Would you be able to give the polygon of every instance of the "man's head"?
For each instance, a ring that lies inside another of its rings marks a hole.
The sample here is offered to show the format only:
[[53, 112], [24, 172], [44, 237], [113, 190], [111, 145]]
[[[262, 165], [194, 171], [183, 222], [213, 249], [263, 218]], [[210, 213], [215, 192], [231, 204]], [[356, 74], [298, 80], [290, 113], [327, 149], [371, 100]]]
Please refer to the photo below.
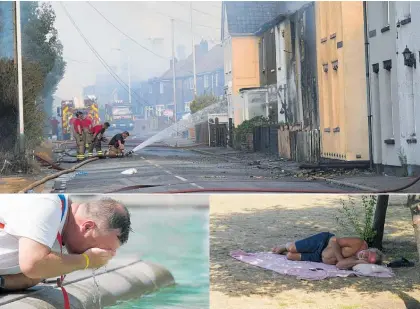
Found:
[[103, 128], [108, 129], [110, 126], [109, 122], [105, 122], [103, 125]]
[[127, 139], [128, 135], [129, 137], [129, 132], [128, 131], [124, 131], [122, 134], [123, 138], [126, 139]]
[[365, 250], [360, 251], [357, 255], [357, 258], [361, 260], [365, 260], [367, 262], [371, 264], [382, 264], [384, 256], [384, 254], [379, 250], [374, 248], [370, 248]]
[[63, 233], [63, 241], [67, 249], [71, 253], [80, 254], [91, 248], [98, 248], [116, 251], [122, 245], [127, 242], [131, 228], [130, 214], [126, 207], [120, 203], [110, 198], [101, 198], [103, 199], [94, 200], [83, 203], [71, 203], [71, 211]]
[[76, 118], [81, 119], [83, 119], [83, 113], [81, 111], [77, 111], [76, 114]]

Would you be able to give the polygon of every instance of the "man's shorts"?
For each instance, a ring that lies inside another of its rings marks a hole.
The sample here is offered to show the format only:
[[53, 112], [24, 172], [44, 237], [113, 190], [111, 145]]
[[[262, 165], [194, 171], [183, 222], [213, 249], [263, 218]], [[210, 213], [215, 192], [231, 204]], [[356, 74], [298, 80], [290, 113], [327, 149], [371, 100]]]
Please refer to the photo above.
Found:
[[301, 253], [301, 260], [304, 261], [318, 262], [322, 262], [322, 254], [323, 250], [327, 247], [330, 239], [336, 235], [327, 232], [322, 232], [320, 233], [301, 240], [295, 242], [295, 246], [298, 253]]

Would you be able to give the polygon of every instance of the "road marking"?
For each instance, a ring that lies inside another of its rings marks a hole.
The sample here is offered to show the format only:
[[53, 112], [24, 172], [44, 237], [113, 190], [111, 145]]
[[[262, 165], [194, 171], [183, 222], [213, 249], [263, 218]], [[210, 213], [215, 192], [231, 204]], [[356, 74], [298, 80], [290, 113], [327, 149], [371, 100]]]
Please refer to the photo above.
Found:
[[175, 175], [176, 178], [182, 181], [187, 182], [188, 180], [182, 177]]
[[189, 184], [200, 189], [204, 189], [205, 188], [194, 183], [191, 183]]
[[142, 155], [141, 159], [145, 160], [145, 159]]
[[[180, 176], [174, 175], [173, 174], [171, 171], [167, 170], [162, 170], [166, 173], [170, 175], [172, 175], [176, 178], [184, 182], [188, 182], [188, 180], [187, 179]], [[153, 162], [142, 157], [145, 161], [151, 165], [152, 165], [158, 168], [163, 169], [163, 167], [158, 164], [153, 163]], [[199, 189], [204, 189], [204, 187], [200, 186], [195, 183], [189, 183], [190, 185], [195, 187]]]

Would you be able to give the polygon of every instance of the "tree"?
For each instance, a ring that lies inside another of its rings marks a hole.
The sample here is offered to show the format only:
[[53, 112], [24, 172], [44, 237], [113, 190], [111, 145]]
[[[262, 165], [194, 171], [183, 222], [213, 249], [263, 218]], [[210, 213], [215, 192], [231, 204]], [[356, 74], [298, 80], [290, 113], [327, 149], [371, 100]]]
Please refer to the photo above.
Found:
[[379, 249], [382, 249], [382, 245], [386, 215], [388, 205], [389, 201], [389, 195], [379, 195], [376, 203], [376, 207], [374, 217], [373, 226], [372, 228], [375, 233], [375, 234], [372, 241], [372, 246]]
[[215, 96], [210, 94], [203, 94], [205, 95], [198, 96], [191, 102], [190, 107], [191, 113], [193, 114], [205, 108], [217, 103], [219, 101], [218, 97]]
[[[52, 96], [56, 90], [59, 82], [63, 77], [66, 65], [62, 57], [63, 47], [59, 40], [57, 31], [54, 27], [55, 14], [50, 4], [44, 3], [40, 5], [36, 2], [21, 2], [22, 46], [23, 92], [26, 147], [32, 149], [42, 141], [44, 124], [47, 119], [46, 115], [50, 115], [52, 111]], [[16, 143], [17, 123], [18, 110], [17, 105], [16, 71], [13, 59], [1, 59], [0, 64], [0, 136], [2, 140], [0, 152], [6, 153], [10, 154]]]
[[409, 207], [412, 217], [413, 226], [415, 235], [415, 239], [417, 244], [417, 248], [419, 257], [420, 259], [420, 195], [409, 195], [408, 198], [407, 203], [407, 207]]
[[38, 64], [44, 81], [42, 90], [39, 94], [44, 104], [44, 109], [47, 116], [51, 116], [52, 112], [53, 95], [57, 89], [58, 84], [64, 76], [66, 63], [63, 58], [63, 47], [58, 37], [58, 32], [54, 26], [56, 15], [50, 3], [43, 3], [39, 6], [37, 2], [22, 2], [22, 11], [25, 11], [25, 16], [28, 22], [23, 27], [22, 39], [23, 53], [23, 58], [27, 61]]

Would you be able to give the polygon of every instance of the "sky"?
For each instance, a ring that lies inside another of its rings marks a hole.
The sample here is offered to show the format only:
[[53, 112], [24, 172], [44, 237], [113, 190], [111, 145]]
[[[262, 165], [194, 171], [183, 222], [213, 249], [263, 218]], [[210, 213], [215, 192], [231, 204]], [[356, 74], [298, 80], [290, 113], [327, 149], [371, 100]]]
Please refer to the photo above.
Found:
[[[89, 2], [85, 1], [63, 2], [51, 2], [56, 14], [55, 26], [64, 49], [63, 54], [64, 59], [67, 63], [66, 73], [59, 85], [55, 95], [61, 99], [70, 99], [76, 96], [81, 98], [83, 87], [94, 84], [98, 74], [110, 75], [95, 55], [91, 48], [116, 72], [121, 79], [127, 83], [129, 72], [132, 79], [145, 79], [161, 75], [169, 66], [172, 50], [172, 37], [171, 18], [174, 18], [175, 46], [184, 45], [186, 49], [186, 55], [190, 55], [192, 48], [190, 2], [184, 1], [161, 2], [149, 1], [95, 1]], [[210, 47], [220, 42], [221, 6], [221, 1], [192, 1], [192, 8], [194, 40], [197, 45], [202, 39], [208, 40]], [[151, 39], [163, 39], [161, 45], [153, 45]], [[91, 46], [90, 48], [77, 30], [74, 24], [78, 27], [80, 31]], [[73, 20], [73, 24], [66, 13], [65, 8]], [[155, 54], [149, 52], [145, 48], [152, 50]], [[104, 17], [98, 14], [97, 9]]]

